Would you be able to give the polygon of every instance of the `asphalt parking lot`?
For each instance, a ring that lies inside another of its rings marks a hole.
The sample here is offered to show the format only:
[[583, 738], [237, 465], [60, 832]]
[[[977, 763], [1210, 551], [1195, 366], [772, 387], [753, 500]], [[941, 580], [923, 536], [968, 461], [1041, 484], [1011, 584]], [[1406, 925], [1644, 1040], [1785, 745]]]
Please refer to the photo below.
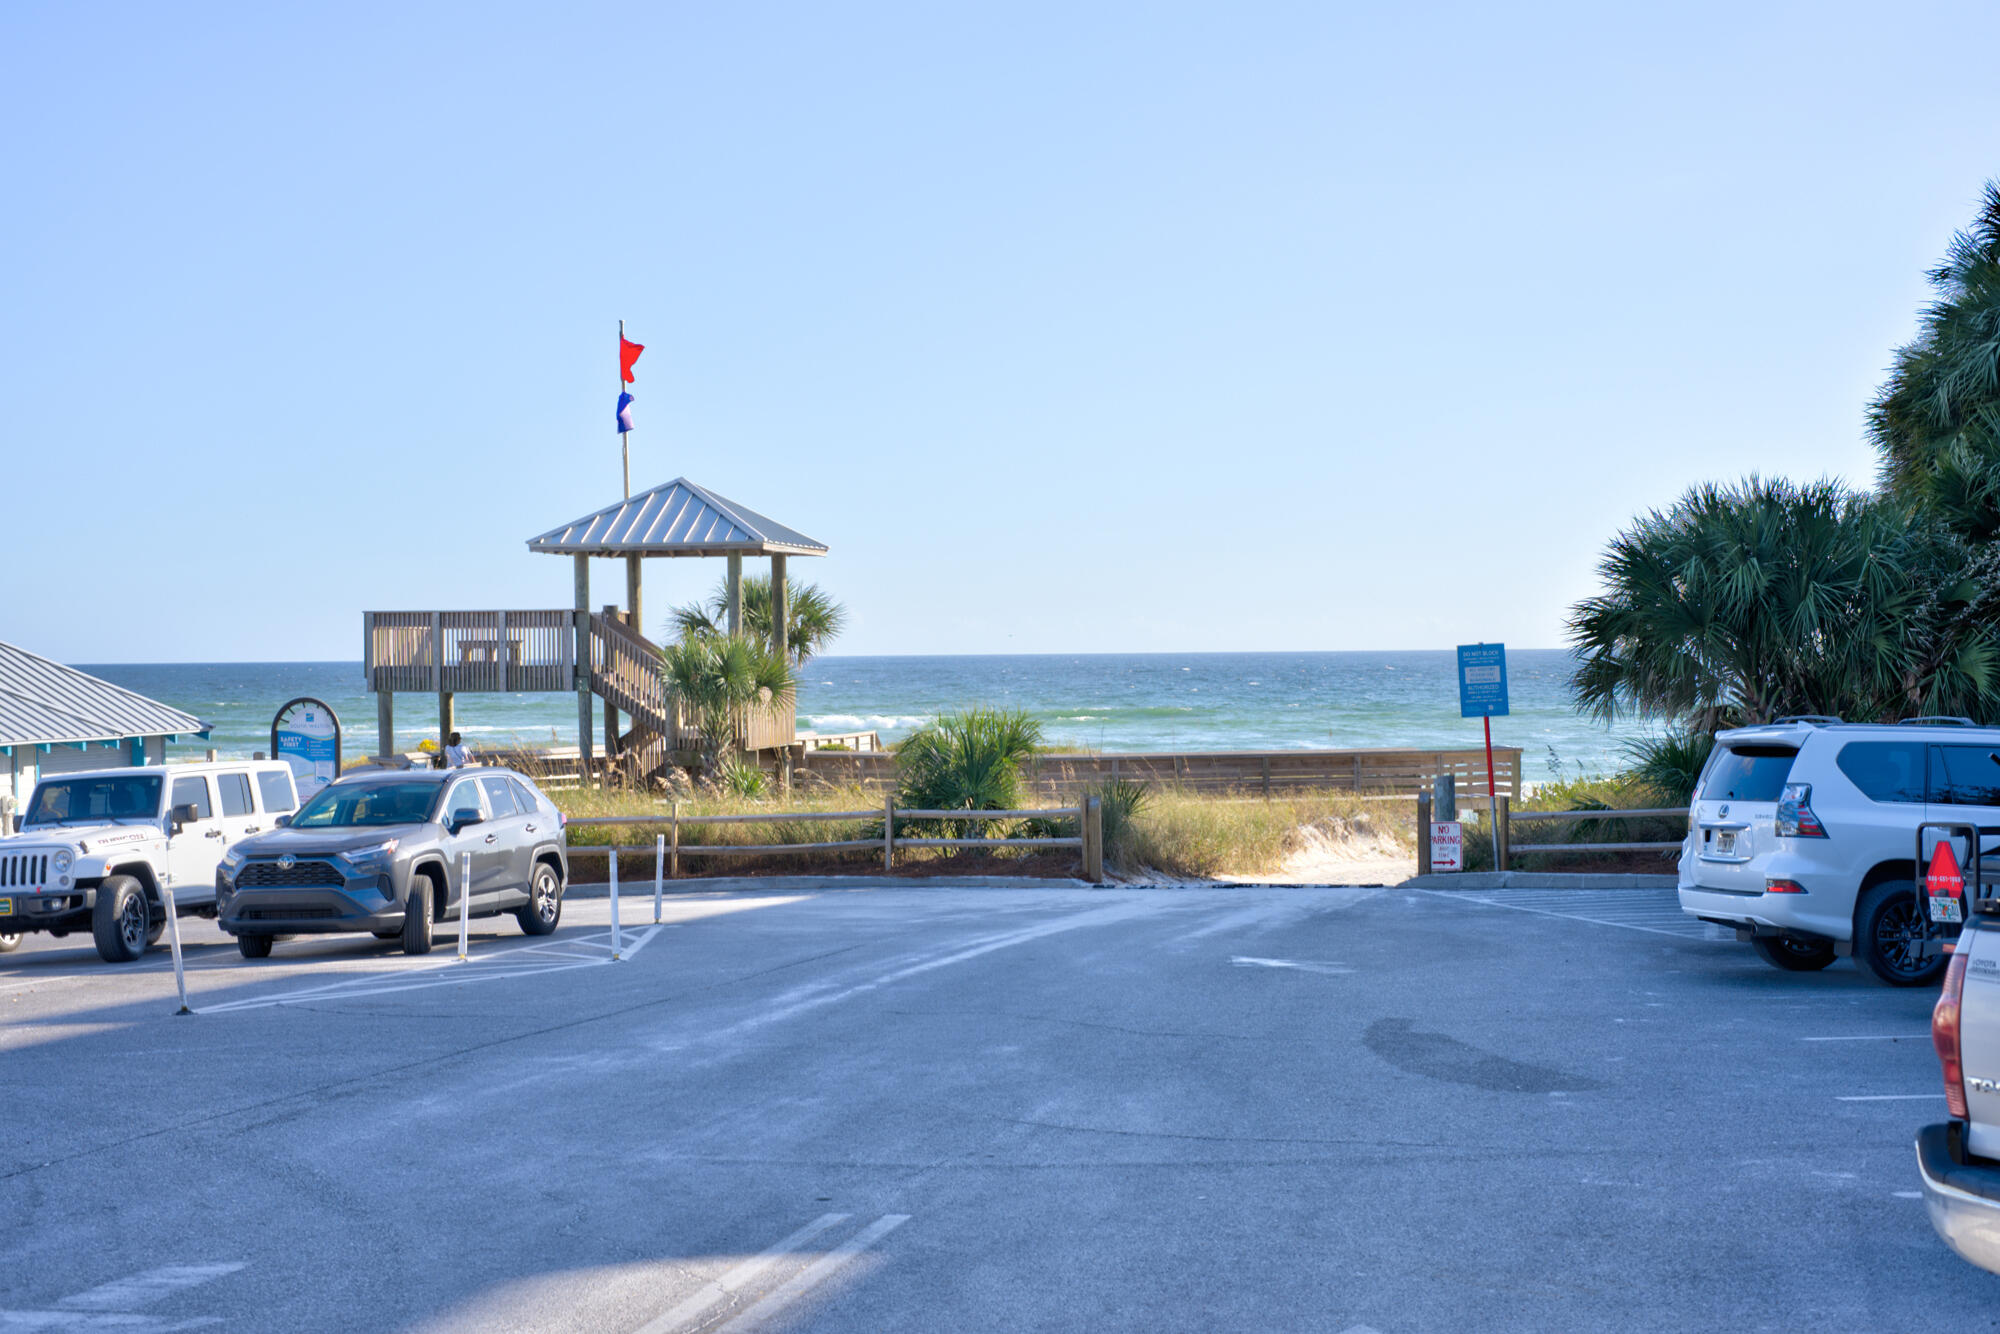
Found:
[[99, 964], [87, 940], [33, 938], [0, 966], [0, 1330], [736, 1331], [1135, 1330], [1906, 1330], [1988, 1328], [2000, 1312], [2000, 1280], [1963, 1264], [1933, 1238], [1916, 1191], [1912, 1134], [1945, 1113], [1926, 1025], [1932, 995], [1879, 988], [1844, 961], [1821, 975], [1785, 975], [1673, 910], [1671, 891], [1432, 891], [1304, 888], [955, 890], [860, 887], [830, 892], [672, 895], [657, 929], [649, 896], [625, 900], [624, 958], [612, 963], [605, 901], [573, 899], [557, 936], [531, 942], [506, 919], [473, 924], [473, 962], [456, 963], [454, 932], [418, 960], [366, 938], [300, 939], [250, 964], [209, 924], [185, 923], [195, 1016], [178, 1016], [165, 948], [125, 968]]

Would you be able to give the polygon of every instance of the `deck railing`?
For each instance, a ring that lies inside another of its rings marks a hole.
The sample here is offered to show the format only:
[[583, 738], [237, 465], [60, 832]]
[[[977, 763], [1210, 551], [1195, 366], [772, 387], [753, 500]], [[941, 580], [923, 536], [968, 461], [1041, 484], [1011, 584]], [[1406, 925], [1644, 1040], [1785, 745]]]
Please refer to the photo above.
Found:
[[[473, 611], [381, 611], [364, 613], [364, 674], [369, 691], [443, 693], [574, 692], [582, 686], [579, 661], [588, 671], [588, 687], [612, 706], [684, 751], [701, 744], [696, 723], [667, 689], [658, 670], [658, 648], [615, 617], [563, 609]], [[749, 750], [769, 750], [794, 744], [795, 704], [781, 700], [768, 707], [739, 709], [734, 720], [736, 733]], [[585, 653], [578, 655], [578, 622], [584, 623]]]

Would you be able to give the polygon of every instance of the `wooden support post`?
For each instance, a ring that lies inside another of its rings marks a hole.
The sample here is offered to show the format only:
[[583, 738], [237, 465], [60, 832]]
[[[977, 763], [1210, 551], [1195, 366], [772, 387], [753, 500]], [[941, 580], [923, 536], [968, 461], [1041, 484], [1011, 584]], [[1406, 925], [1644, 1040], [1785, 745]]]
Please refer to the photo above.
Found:
[[1419, 789], [1416, 800], [1416, 825], [1417, 875], [1424, 876], [1432, 873], [1432, 859], [1430, 835], [1430, 826], [1432, 822], [1432, 797], [1429, 792]]
[[636, 633], [643, 635], [643, 621], [642, 556], [629, 553], [626, 557], [626, 587], [627, 625]]
[[1268, 800], [1272, 794], [1272, 784], [1271, 765], [1269, 756], [1262, 756], [1261, 763], [1262, 795]]
[[591, 698], [591, 656], [589, 614], [589, 565], [587, 555], [577, 554], [573, 557], [575, 599], [572, 630], [574, 652], [575, 688], [577, 692], [579, 767], [581, 781], [587, 786], [592, 780], [593, 758], [593, 710]]
[[385, 689], [376, 692], [378, 739], [375, 755], [388, 755], [396, 753], [394, 743], [394, 693]]
[[670, 803], [670, 847], [669, 878], [678, 879], [680, 873], [679, 802], [678, 798]]
[[451, 691], [439, 691], [439, 718], [438, 759], [441, 767], [443, 762], [443, 752], [451, 732], [455, 730], [455, 697]]
[[771, 646], [778, 659], [788, 661], [789, 655], [788, 637], [789, 627], [789, 614], [786, 558], [785, 554], [772, 554], [771, 559]]
[[1497, 798], [1497, 812], [1495, 820], [1494, 838], [1496, 870], [1503, 871], [1508, 870], [1510, 831], [1510, 797], [1500, 794]]
[[508, 613], [503, 609], [497, 613], [497, 627], [496, 656], [498, 689], [502, 692], [512, 692], [512, 687], [510, 669], [511, 655], [508, 624]]
[[[604, 755], [607, 769], [619, 759], [619, 714], [607, 695], [603, 708], [604, 718]], [[603, 607], [603, 619], [608, 623], [620, 619], [616, 605], [608, 604]]]
[[741, 552], [731, 552], [727, 557], [726, 629], [729, 636], [740, 636], [742, 632], [742, 612], [743, 558]]
[[1094, 794], [1086, 794], [1080, 803], [1079, 814], [1083, 845], [1085, 878], [1092, 883], [1103, 883], [1103, 840], [1101, 798]]
[[442, 694], [444, 688], [443, 679], [444, 666], [441, 615], [438, 611], [431, 614], [430, 636], [431, 664], [431, 687]]
[[893, 870], [894, 833], [894, 796], [885, 799], [884, 842], [884, 867], [885, 873]]

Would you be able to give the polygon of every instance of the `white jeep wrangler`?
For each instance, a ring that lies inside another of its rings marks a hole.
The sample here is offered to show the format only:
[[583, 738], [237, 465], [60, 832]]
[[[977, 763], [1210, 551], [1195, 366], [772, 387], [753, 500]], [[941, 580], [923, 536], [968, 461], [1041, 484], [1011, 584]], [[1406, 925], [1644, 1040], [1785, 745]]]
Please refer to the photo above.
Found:
[[298, 805], [292, 771], [284, 762], [237, 761], [108, 769], [51, 776], [38, 782], [26, 804], [17, 834], [0, 839], [0, 949], [24, 932], [43, 931], [58, 937], [88, 929], [103, 959], [121, 963], [139, 958], [166, 928], [163, 889], [172, 888], [177, 914], [215, 916], [216, 864], [234, 842], [287, 821]]

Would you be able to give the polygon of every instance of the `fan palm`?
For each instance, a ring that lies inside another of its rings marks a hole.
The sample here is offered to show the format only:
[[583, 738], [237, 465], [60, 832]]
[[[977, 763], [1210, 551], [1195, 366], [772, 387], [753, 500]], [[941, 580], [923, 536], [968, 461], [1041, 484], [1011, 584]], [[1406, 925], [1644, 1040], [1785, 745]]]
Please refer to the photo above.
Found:
[[2000, 684], [2000, 651], [1980, 574], [1994, 557], [1893, 507], [1824, 482], [1801, 486], [1752, 478], [1739, 487], [1698, 486], [1669, 510], [1652, 512], [1615, 540], [1599, 567], [1607, 589], [1575, 606], [1569, 622], [1570, 640], [1580, 659], [1571, 684], [1580, 706], [1606, 721], [1625, 711], [1672, 719], [1700, 731], [1789, 714], [1828, 713], [1853, 718], [1895, 718], [1921, 713], [1990, 713]]
[[[847, 609], [815, 584], [802, 584], [787, 577], [787, 650], [794, 666], [800, 666], [819, 653], [846, 627]], [[706, 602], [695, 602], [675, 609], [672, 624], [678, 637], [720, 633], [726, 628], [728, 593], [726, 578]], [[769, 643], [773, 621], [770, 575], [747, 575], [742, 582], [742, 624], [747, 637]]]
[[1031, 757], [1043, 738], [1040, 724], [1022, 712], [976, 708], [937, 717], [903, 740], [896, 748], [900, 806], [912, 809], [963, 810], [1004, 810], [1020, 805], [1020, 765]]
[[703, 774], [712, 776], [720, 771], [724, 753], [736, 743], [736, 715], [740, 710], [777, 708], [794, 698], [795, 682], [790, 666], [758, 641], [712, 634], [689, 636], [660, 650], [661, 670], [666, 686], [692, 714], [701, 739], [701, 763]]
[[1869, 410], [1869, 431], [1882, 455], [1882, 480], [1894, 495], [1935, 515], [1953, 530], [1981, 542], [2000, 539], [2000, 185], [1988, 182], [1974, 225], [1955, 235], [1943, 261], [1928, 275], [1938, 298], [1922, 312], [1917, 338], [1897, 352], [1889, 379]]

